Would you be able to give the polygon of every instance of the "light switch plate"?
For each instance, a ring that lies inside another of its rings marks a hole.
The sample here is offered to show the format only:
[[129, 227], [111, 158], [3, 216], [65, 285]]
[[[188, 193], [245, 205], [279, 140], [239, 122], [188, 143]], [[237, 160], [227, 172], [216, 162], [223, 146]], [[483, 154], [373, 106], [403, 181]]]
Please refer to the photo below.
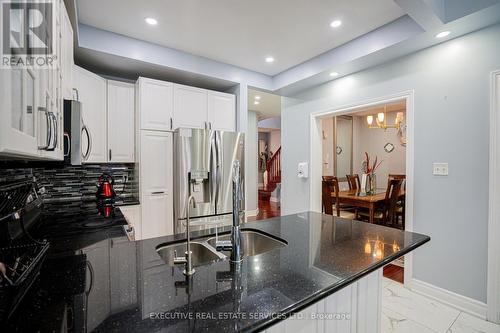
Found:
[[442, 176], [448, 176], [448, 163], [433, 163], [433, 175]]
[[298, 177], [301, 178], [308, 178], [308, 162], [302, 162], [298, 164]]

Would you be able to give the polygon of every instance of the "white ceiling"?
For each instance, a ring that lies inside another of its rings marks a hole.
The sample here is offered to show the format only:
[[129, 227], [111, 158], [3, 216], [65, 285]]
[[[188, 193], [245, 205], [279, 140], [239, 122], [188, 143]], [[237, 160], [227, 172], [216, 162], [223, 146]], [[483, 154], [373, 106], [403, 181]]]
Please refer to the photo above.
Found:
[[[270, 75], [274, 75], [377, 28], [405, 14], [393, 0], [255, 0], [251, 1], [233, 0], [149, 0], [145, 1], [129, 0], [77, 0], [79, 21], [84, 24], [187, 52]], [[147, 25], [144, 21], [145, 16], [158, 19], [158, 25], [154, 26]], [[338, 28], [334, 29], [328, 24], [335, 19], [340, 19], [344, 23]], [[274, 63], [268, 65], [263, 59], [268, 56], [272, 56], [276, 59]]]
[[[270, 118], [277, 117], [281, 115], [281, 96], [265, 92], [249, 89], [248, 92], [248, 110], [257, 112], [259, 120]], [[259, 104], [255, 105], [256, 96], [260, 96]]]

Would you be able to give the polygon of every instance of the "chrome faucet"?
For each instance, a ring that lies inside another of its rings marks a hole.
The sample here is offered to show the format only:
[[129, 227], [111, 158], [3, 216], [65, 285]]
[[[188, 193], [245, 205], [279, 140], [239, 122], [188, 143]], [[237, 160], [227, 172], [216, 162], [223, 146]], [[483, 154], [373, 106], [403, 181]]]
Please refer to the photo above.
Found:
[[185, 264], [186, 266], [183, 272], [184, 275], [189, 276], [193, 275], [195, 273], [195, 269], [192, 266], [192, 254], [190, 240], [190, 209], [191, 200], [193, 203], [193, 208], [196, 208], [196, 202], [194, 196], [190, 195], [187, 201], [186, 222], [186, 227], [187, 249], [184, 257], [180, 257], [174, 256], [174, 264]]
[[231, 251], [230, 260], [232, 262], [241, 262], [243, 255], [241, 249], [241, 232], [240, 228], [241, 208], [242, 193], [241, 182], [241, 176], [240, 163], [238, 159], [233, 162], [233, 176], [232, 180], [233, 200], [233, 207], [231, 237], [231, 241], [216, 241], [216, 247], [217, 251]]

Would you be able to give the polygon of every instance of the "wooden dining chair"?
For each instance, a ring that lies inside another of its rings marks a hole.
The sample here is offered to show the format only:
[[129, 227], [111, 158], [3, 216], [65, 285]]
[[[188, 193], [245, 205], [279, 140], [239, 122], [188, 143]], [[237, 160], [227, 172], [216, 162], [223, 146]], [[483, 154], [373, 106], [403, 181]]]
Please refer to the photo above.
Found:
[[[398, 225], [396, 215], [396, 207], [400, 192], [403, 180], [399, 179], [393, 179], [389, 181], [389, 183], [386, 192], [384, 201], [382, 206], [377, 209], [374, 213], [374, 217], [376, 221], [382, 224], [394, 226]], [[364, 210], [358, 212], [358, 216], [362, 219], [367, 221], [369, 218], [369, 212]]]
[[361, 188], [360, 179], [358, 174], [354, 174], [350, 175], [346, 175], [350, 191], [351, 190], [357, 190]]
[[327, 181], [332, 181], [334, 177], [335, 176], [322, 176], [322, 180]]
[[332, 177], [332, 180], [322, 180], [322, 195], [323, 213], [330, 215], [334, 215], [333, 210], [335, 207], [335, 215], [339, 217], [350, 219], [354, 219], [355, 215], [350, 211], [348, 207], [341, 204], [339, 196], [339, 182], [337, 177]]
[[[397, 214], [397, 207], [402, 186], [404, 179], [390, 179], [389, 182], [388, 187], [386, 191], [385, 202], [384, 201], [385, 206], [384, 213], [385, 213], [384, 222], [385, 224], [389, 224], [392, 226], [399, 226]], [[403, 223], [403, 229], [404, 227], [404, 221]]]
[[[405, 196], [403, 196], [403, 198], [399, 200], [398, 200], [396, 208], [396, 217], [398, 220], [398, 222], [400, 218], [402, 222], [402, 228], [404, 231], [405, 227]], [[402, 188], [406, 191], [406, 175], [404, 174], [389, 174], [388, 177], [388, 184], [391, 179], [399, 179], [403, 180]]]

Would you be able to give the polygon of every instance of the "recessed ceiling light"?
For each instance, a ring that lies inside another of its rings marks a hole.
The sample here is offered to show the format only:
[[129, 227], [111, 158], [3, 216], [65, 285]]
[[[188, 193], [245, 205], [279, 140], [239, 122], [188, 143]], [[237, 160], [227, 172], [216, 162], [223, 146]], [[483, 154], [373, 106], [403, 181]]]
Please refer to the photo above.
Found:
[[260, 103], [260, 102], [256, 100], [255, 102], [254, 100], [254, 105], [259, 105]]
[[157, 25], [158, 21], [155, 19], [150, 17], [146, 17], [148, 18], [145, 18], [145, 22], [149, 24], [150, 25]]
[[443, 38], [449, 35], [450, 33], [450, 31], [445, 31], [441, 32], [435, 35], [436, 38]]
[[330, 25], [332, 28], [336, 28], [341, 26], [342, 25], [342, 21], [340, 20], [335, 20], [331, 22]]
[[339, 75], [339, 73], [337, 72], [332, 72], [329, 74], [331, 77], [335, 77]]
[[265, 60], [267, 63], [271, 63], [274, 62], [275, 58], [274, 60], [274, 57], [268, 56], [270, 57], [266, 57]]
[[261, 98], [261, 97], [257, 95], [253, 98], [255, 98], [255, 100], [260, 100]]

